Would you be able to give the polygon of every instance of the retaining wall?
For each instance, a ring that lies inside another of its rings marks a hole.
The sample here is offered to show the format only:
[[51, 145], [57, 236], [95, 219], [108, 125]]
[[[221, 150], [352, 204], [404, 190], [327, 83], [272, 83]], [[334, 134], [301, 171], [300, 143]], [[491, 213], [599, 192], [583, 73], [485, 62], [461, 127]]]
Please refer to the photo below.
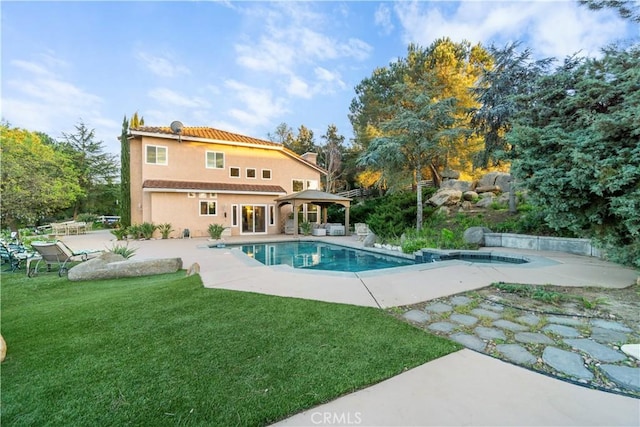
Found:
[[567, 238], [525, 235], [506, 233], [484, 233], [484, 247], [502, 247], [543, 251], [552, 251], [591, 256], [602, 258], [603, 255], [600, 249], [594, 247], [589, 239]]

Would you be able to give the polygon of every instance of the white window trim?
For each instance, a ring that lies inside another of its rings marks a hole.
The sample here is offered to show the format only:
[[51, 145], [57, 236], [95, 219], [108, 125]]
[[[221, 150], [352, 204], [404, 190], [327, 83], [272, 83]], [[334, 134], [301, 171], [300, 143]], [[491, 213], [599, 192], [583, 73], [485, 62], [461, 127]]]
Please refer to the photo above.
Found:
[[[145, 147], [144, 156], [145, 160], [145, 164], [156, 165], [160, 165], [164, 166], [168, 165], [168, 148], [169, 147], [165, 146], [150, 144], [146, 144]], [[148, 162], [147, 149], [153, 146], [156, 150], [156, 160], [157, 158], [157, 148], [161, 148], [165, 150], [165, 157], [166, 161], [164, 163], [160, 163], [156, 162], [154, 163]]]
[[[208, 150], [205, 153], [205, 168], [208, 169], [224, 169], [224, 165], [225, 161], [224, 156], [224, 152]], [[221, 168], [216, 167], [215, 164], [217, 162], [214, 162], [214, 166], [209, 166], [208, 160], [209, 156], [207, 154], [212, 153], [216, 154], [216, 158], [217, 160], [218, 155], [222, 155], [222, 162], [223, 164]]]
[[[246, 168], [245, 173], [246, 179], [257, 179], [257, 169], [255, 168]], [[249, 171], [252, 170], [254, 171], [254, 175], [253, 177], [249, 177]]]
[[[261, 169], [261, 179], [266, 180], [271, 180], [272, 178], [272, 170], [270, 169]], [[269, 178], [265, 178], [264, 176], [264, 172], [266, 171], [269, 171]]]
[[305, 180], [305, 189], [310, 189], [317, 190], [318, 188], [318, 181], [316, 180]]
[[[241, 177], [241, 168], [239, 167], [229, 167], [229, 177], [233, 179], [240, 179]], [[232, 169], [237, 169], [238, 173], [238, 175], [236, 176], [232, 175], [231, 172]]]
[[[200, 200], [198, 206], [198, 210], [199, 216], [207, 217], [218, 216], [218, 205], [217, 201], [205, 200]], [[215, 214], [202, 214], [201, 209], [202, 203], [215, 203]]]

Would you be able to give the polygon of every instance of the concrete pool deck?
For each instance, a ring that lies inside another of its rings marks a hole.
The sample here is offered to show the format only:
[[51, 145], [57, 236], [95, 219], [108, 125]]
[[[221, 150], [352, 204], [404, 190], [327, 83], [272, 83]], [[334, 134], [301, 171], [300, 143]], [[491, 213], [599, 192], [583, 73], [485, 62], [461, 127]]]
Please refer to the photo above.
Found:
[[[466, 349], [423, 365], [383, 382], [283, 420], [279, 425], [544, 425], [640, 425], [640, 400], [581, 387], [542, 375]], [[595, 286], [611, 288], [624, 288], [636, 282], [639, 272], [595, 258], [559, 253], [525, 251], [491, 247], [492, 252], [522, 255], [532, 259], [533, 263], [520, 265], [475, 264], [459, 261], [418, 265], [361, 273], [342, 273], [296, 270], [284, 266], [268, 267], [248, 258], [237, 249], [208, 247], [209, 241], [205, 238], [131, 241], [128, 246], [136, 249], [136, 258], [182, 257], [185, 269], [196, 261], [200, 266], [200, 274], [206, 287], [219, 288], [382, 308], [410, 304], [484, 287], [496, 281], [571, 286]], [[61, 238], [73, 249], [103, 249], [117, 243], [109, 231], [97, 231], [81, 235]], [[358, 248], [363, 245], [355, 236], [327, 237], [309, 238]], [[252, 237], [224, 238], [227, 244], [280, 240], [290, 240], [291, 236]]]

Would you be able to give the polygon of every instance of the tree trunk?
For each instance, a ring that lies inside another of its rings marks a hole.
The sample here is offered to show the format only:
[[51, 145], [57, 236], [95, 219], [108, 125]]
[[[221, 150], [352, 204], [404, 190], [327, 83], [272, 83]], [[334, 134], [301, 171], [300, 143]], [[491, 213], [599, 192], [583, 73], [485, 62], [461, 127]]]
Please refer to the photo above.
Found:
[[431, 171], [433, 181], [435, 188], [439, 188], [441, 184], [441, 179], [434, 164], [430, 163], [429, 167]]
[[515, 187], [515, 179], [512, 174], [512, 179], [510, 184], [509, 201], [509, 212], [512, 214], [518, 213], [517, 212], [516, 194]]

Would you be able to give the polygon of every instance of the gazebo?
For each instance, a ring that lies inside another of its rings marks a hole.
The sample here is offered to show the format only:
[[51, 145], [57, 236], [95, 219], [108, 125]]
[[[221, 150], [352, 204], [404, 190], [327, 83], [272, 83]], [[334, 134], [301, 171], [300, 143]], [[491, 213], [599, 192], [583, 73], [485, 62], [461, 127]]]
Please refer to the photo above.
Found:
[[[313, 204], [321, 207], [321, 222], [327, 223], [327, 207], [332, 204], [338, 204], [345, 207], [345, 234], [349, 235], [349, 217], [350, 203], [352, 199], [321, 191], [309, 189], [279, 197], [275, 199], [279, 208], [286, 204], [291, 204], [293, 208], [293, 213], [297, 212], [297, 207], [307, 204]], [[294, 235], [298, 235], [298, 215], [293, 214], [293, 221]]]

